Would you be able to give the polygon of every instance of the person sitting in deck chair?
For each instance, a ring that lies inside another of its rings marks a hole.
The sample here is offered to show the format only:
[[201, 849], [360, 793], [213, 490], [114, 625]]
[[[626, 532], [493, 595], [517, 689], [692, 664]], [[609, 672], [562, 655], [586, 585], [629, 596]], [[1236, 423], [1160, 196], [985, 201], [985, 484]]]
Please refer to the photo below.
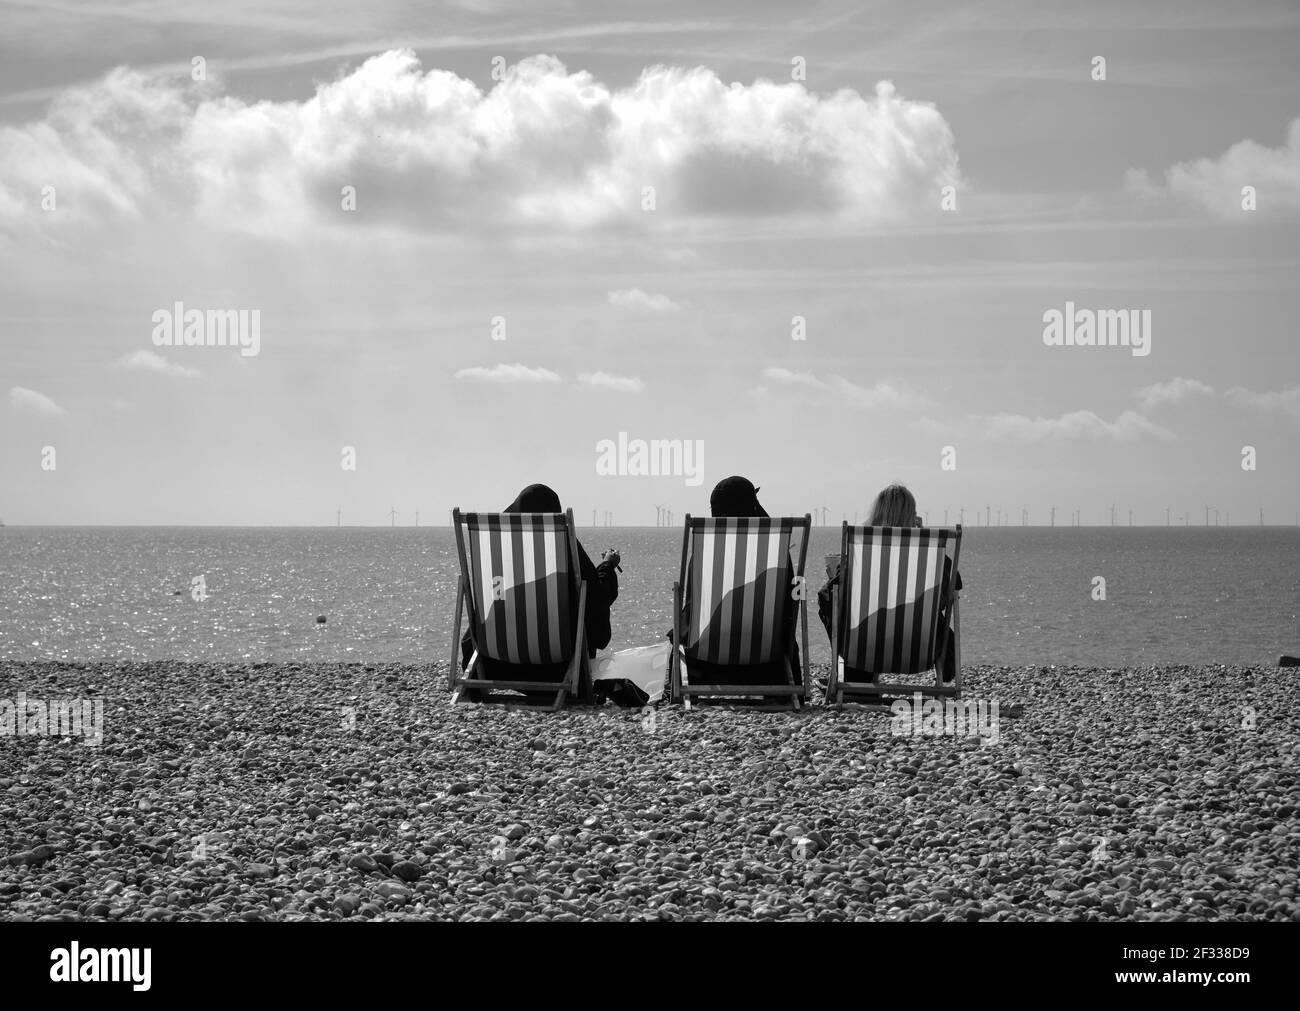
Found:
[[[618, 570], [621, 560], [620, 553], [612, 548], [604, 551], [599, 565], [593, 564], [580, 542], [578, 548], [581, 577], [588, 585], [585, 618], [586, 639], [589, 658], [594, 658], [599, 650], [607, 647], [611, 639], [610, 610], [618, 595]], [[504, 509], [504, 513], [559, 513], [563, 511], [558, 495], [545, 484], [532, 484], [523, 489], [512, 503]], [[520, 679], [563, 681], [566, 664], [556, 663], [553, 672], [536, 666], [520, 667]], [[467, 629], [461, 639], [461, 669], [466, 669], [475, 649], [471, 635]], [[510, 665], [497, 662], [498, 679], [508, 680]], [[473, 697], [473, 689], [467, 689], [467, 696]]]
[[[913, 494], [904, 485], [894, 484], [882, 490], [875, 499], [868, 520], [868, 526], [895, 527], [921, 526]], [[829, 637], [832, 637], [832, 619], [833, 593], [840, 580], [838, 567], [836, 572], [818, 592], [818, 613]], [[939, 613], [940, 627], [948, 637], [948, 647], [944, 652], [945, 660], [942, 683], [950, 683], [955, 676], [955, 652], [952, 647], [953, 635], [948, 614], [943, 609]], [[963, 589], [960, 573], [951, 573], [951, 561], [945, 558], [943, 576], [944, 596], [945, 600], [950, 576], [954, 579], [955, 592]], [[849, 680], [864, 680], [862, 672], [849, 670]]]
[[[724, 479], [715, 486], [710, 497], [710, 515], [715, 518], [728, 517], [768, 517], [768, 514], [757, 498], [758, 488], [743, 476], [732, 476]], [[740, 683], [733, 679], [741, 674], [736, 669], [693, 659], [687, 666], [691, 679], [700, 683]], [[763, 669], [742, 675], [745, 679], [757, 683], [785, 683], [784, 672], [773, 665], [771, 670]], [[799, 682], [802, 678], [798, 644], [794, 642], [791, 660], [795, 681]], [[672, 640], [671, 629], [667, 637]]]

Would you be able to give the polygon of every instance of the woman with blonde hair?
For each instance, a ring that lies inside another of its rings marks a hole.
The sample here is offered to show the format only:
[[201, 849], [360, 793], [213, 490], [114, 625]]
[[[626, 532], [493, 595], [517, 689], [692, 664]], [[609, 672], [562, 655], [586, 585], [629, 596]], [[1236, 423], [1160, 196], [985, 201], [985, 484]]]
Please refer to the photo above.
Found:
[[[915, 496], [902, 484], [891, 484], [878, 494], [869, 513], [868, 525], [883, 527], [920, 527], [922, 522], [917, 514]], [[839, 568], [818, 593], [818, 614], [830, 638], [832, 633], [833, 590], [840, 582]], [[956, 674], [952, 632], [946, 607], [939, 614], [940, 630], [950, 638], [946, 648], [942, 681], [949, 684]], [[947, 600], [947, 587], [951, 576], [955, 591], [963, 589], [960, 573], [953, 573], [950, 559], [945, 558], [943, 578], [944, 589], [943, 598]], [[868, 680], [866, 673], [846, 668], [846, 680]], [[873, 683], [878, 681], [878, 675], [870, 678]]]

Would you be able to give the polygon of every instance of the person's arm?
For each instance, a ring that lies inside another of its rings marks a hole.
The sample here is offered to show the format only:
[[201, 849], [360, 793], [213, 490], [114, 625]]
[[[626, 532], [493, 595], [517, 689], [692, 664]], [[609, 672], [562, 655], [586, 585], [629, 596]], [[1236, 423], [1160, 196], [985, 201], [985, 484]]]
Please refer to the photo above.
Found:
[[838, 584], [839, 576], [838, 570], [817, 593], [818, 609], [818, 615], [826, 631], [829, 639], [832, 629], [832, 615], [834, 587]]
[[595, 566], [595, 574], [593, 591], [599, 594], [606, 607], [612, 604], [618, 597], [618, 573], [620, 569], [621, 557], [617, 550], [609, 549], [603, 553], [601, 562]]

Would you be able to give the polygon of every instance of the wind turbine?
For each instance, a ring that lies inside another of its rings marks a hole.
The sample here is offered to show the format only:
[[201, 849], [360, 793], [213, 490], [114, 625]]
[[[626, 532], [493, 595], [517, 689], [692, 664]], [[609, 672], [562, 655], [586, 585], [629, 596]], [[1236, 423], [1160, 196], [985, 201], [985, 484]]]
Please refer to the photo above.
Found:
[[336, 516], [336, 526], [341, 528], [341, 508], [338, 508]]
[[[944, 526], [947, 527], [949, 523], [949, 511], [947, 507], [945, 507], [944, 514]], [[856, 522], [856, 512], [855, 514], [855, 524]]]
[[826, 526], [826, 520], [829, 509], [827, 506], [823, 505], [821, 508], [822, 514], [822, 524], [820, 525]]
[[418, 529], [419, 525], [419, 513], [418, 509], [415, 513], [415, 525]]
[[990, 508], [986, 503], [986, 520], [985, 524], [986, 528], [990, 525], [989, 521], [990, 517]]
[[1211, 507], [1204, 505], [1205, 513], [1205, 526], [1208, 527], [1209, 525], [1209, 512]]
[[[959, 507], [959, 512], [958, 525], [964, 525], [964, 507]], [[1298, 525], [1300, 525], [1300, 514], [1298, 514]]]
[[597, 526], [597, 509], [593, 508], [593, 521], [592, 523], [593, 527]]
[[391, 526], [395, 527], [395, 520], [400, 513], [393, 506], [390, 511]]
[[1128, 513], [1128, 525], [1131, 527], [1133, 524], [1133, 510], [1129, 508]]
[[997, 512], [998, 524], [997, 524], [1000, 528], [1002, 524], [1002, 511], [1000, 507]]
[[1022, 526], [1028, 526], [1028, 518], [1029, 516], [1027, 508], [1022, 507]]
[[1170, 526], [1170, 508], [1168, 505], [1166, 508], [1166, 527]]
[[1053, 527], [1055, 526], [1055, 518], [1056, 508], [1054, 505], [1050, 507], [1050, 526]]
[[655, 505], [656, 513], [656, 527], [659, 527], [661, 524], [662, 506], [658, 505]]

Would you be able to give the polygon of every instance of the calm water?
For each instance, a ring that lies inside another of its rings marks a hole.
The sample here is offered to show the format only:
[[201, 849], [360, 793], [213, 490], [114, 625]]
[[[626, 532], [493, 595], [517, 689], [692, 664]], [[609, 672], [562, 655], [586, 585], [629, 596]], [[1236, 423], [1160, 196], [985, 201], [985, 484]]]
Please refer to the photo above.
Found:
[[[8, 528], [0, 530], [0, 659], [187, 659], [217, 661], [325, 660], [426, 662], [450, 656], [450, 634], [457, 567], [450, 528], [244, 529], [240, 528]], [[965, 663], [1274, 663], [1280, 652], [1300, 653], [1300, 530], [1293, 528], [967, 528], [962, 542], [962, 650]], [[625, 569], [613, 618], [615, 648], [655, 643], [670, 625], [670, 588], [680, 560], [680, 534], [676, 529], [579, 529], [579, 536], [594, 558], [604, 546], [619, 546]], [[814, 528], [807, 566], [811, 584], [824, 582], [822, 556], [839, 549], [839, 527]], [[813, 611], [809, 618], [813, 660], [827, 659], [827, 642]], [[1106, 578], [1106, 601], [1090, 597], [1095, 575]], [[192, 580], [204, 577], [207, 600], [192, 600]]]

